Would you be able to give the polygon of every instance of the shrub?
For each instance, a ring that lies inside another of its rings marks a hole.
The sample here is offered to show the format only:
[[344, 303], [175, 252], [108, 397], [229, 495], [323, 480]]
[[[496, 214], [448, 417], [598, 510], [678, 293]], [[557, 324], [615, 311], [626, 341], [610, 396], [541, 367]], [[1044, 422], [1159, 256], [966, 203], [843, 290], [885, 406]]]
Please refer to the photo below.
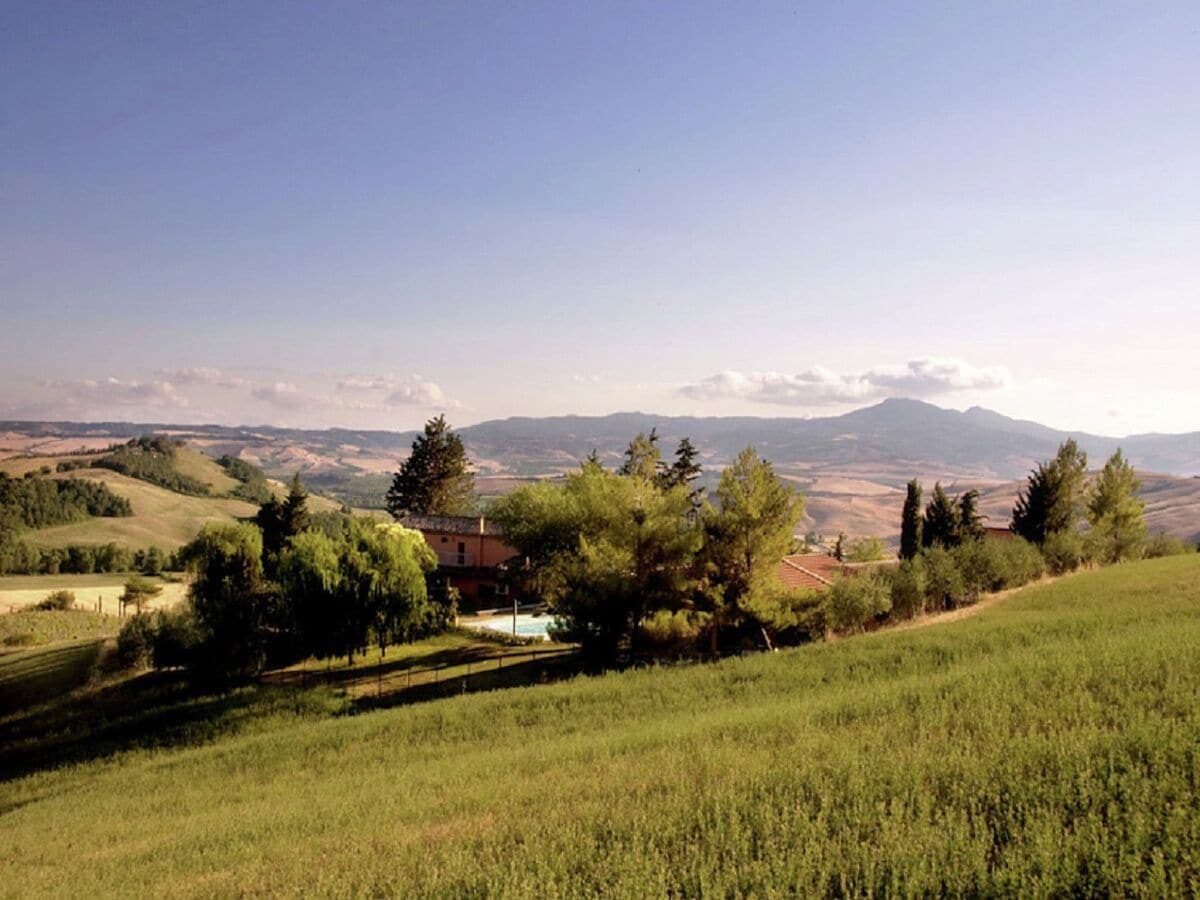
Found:
[[154, 621], [150, 615], [139, 613], [128, 618], [122, 627], [117, 639], [117, 658], [122, 668], [144, 668], [151, 662], [153, 644], [156, 632]]
[[975, 539], [967, 539], [953, 550], [952, 555], [961, 575], [965, 595], [972, 600], [977, 599], [980, 594], [1001, 589], [1007, 585], [1008, 579], [1004, 564], [1004, 560], [994, 541]]
[[76, 600], [74, 593], [68, 590], [57, 590], [48, 594], [47, 597], [38, 603], [35, 608], [42, 611], [65, 611], [73, 608]]
[[1047, 569], [1055, 576], [1075, 571], [1086, 561], [1088, 555], [1084, 538], [1081, 534], [1073, 530], [1052, 531], [1047, 537], [1042, 549]]
[[1007, 576], [1007, 587], [1018, 587], [1040, 578], [1045, 570], [1045, 560], [1037, 547], [1022, 537], [1014, 537], [997, 543], [1003, 560], [1003, 566]]
[[887, 554], [886, 543], [880, 537], [867, 537], [851, 542], [844, 552], [844, 560], [850, 562], [870, 562], [884, 559]]
[[202, 634], [190, 604], [185, 604], [178, 609], [155, 614], [151, 641], [152, 647], [151, 653], [153, 664], [156, 669], [186, 667], [193, 664], [195, 651], [202, 641]]
[[886, 581], [875, 573], [865, 573], [857, 576], [848, 576], [837, 579], [826, 593], [824, 603], [828, 625], [835, 631], [849, 631], [861, 629], [878, 616], [886, 614], [891, 608], [890, 588]]
[[924, 564], [919, 556], [903, 562], [890, 574], [890, 594], [892, 606], [891, 616], [898, 619], [911, 619], [923, 611], [925, 604], [926, 576]]
[[1193, 553], [1197, 551], [1197, 547], [1175, 536], [1164, 533], [1157, 533], [1150, 536], [1146, 541], [1143, 553], [1145, 558], [1156, 558]]
[[952, 608], [964, 599], [966, 590], [963, 579], [954, 556], [948, 550], [936, 544], [923, 552], [926, 575], [926, 608], [930, 611], [939, 611]]
[[659, 610], [642, 623], [639, 634], [644, 646], [656, 655], [670, 657], [686, 655], [694, 651], [702, 635], [709, 625], [711, 620], [707, 614], [681, 610], [673, 612], [666, 610]]

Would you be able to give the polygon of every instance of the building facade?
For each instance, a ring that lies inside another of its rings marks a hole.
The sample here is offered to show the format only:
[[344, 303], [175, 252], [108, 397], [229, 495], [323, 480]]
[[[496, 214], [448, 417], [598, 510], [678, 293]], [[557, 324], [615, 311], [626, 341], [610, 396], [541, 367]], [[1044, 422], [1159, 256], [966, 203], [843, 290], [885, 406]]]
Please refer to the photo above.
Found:
[[421, 531], [438, 560], [437, 577], [457, 589], [460, 595], [460, 608], [468, 612], [510, 605], [514, 599], [508, 573], [518, 562], [518, 552], [503, 541], [503, 533], [499, 527], [482, 516], [413, 515], [404, 516], [400, 521], [404, 526]]

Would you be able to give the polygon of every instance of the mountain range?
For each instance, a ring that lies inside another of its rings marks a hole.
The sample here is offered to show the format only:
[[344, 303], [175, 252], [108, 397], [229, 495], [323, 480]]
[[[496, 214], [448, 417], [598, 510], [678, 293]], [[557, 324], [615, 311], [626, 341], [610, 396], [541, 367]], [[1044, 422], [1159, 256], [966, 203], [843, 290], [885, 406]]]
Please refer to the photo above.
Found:
[[[1140, 434], [1119, 438], [1064, 431], [976, 407], [961, 412], [914, 400], [891, 399], [846, 414], [824, 418], [682, 417], [625, 412], [601, 416], [518, 417], [486, 421], [458, 430], [482, 474], [532, 476], [549, 474], [571, 468], [594, 449], [605, 459], [617, 460], [632, 435], [656, 429], [667, 455], [682, 436], [690, 437], [708, 464], [723, 465], [748, 443], [782, 467], [933, 471], [955, 476], [1007, 479], [1023, 476], [1037, 461], [1050, 457], [1062, 440], [1073, 436], [1096, 464], [1120, 446], [1137, 469], [1180, 476], [1200, 475], [1200, 432], [1177, 434]], [[341, 429], [311, 430], [266, 426], [242, 427], [156, 423], [0, 422], [0, 431], [66, 447], [73, 442], [92, 445], [152, 431], [176, 434], [215, 452], [239, 455], [259, 461], [270, 474], [284, 475], [296, 470], [311, 472], [377, 472], [390, 470], [408, 449], [416, 432]]]
[[[1120, 446], [1141, 475], [1149, 526], [1187, 538], [1200, 538], [1200, 433], [1171, 435], [1147, 434], [1116, 438], [1059, 430], [976, 407], [960, 412], [913, 400], [893, 399], [843, 415], [823, 418], [675, 417], [640, 413], [491, 420], [458, 429], [475, 464], [479, 491], [493, 497], [530, 478], [550, 477], [575, 468], [594, 448], [606, 464], [615, 467], [632, 435], [656, 429], [667, 458], [684, 435], [698, 447], [705, 472], [701, 484], [712, 487], [721, 468], [749, 443], [773, 462], [781, 475], [795, 484], [806, 496], [803, 528], [827, 536], [843, 531], [852, 536], [879, 535], [895, 542], [906, 481], [917, 476], [928, 488], [938, 480], [951, 491], [979, 489], [981, 508], [992, 524], [1006, 525], [1023, 477], [1040, 461], [1052, 457], [1061, 441], [1073, 436], [1087, 453], [1094, 469]], [[416, 432], [338, 429], [310, 430], [267, 426], [241, 427], [155, 423], [0, 422], [0, 454], [51, 454], [103, 448], [115, 441], [150, 432], [171, 434], [214, 457], [229, 453], [260, 465], [271, 477], [284, 478], [299, 470], [314, 489], [351, 506], [380, 507], [398, 461], [406, 455]]]

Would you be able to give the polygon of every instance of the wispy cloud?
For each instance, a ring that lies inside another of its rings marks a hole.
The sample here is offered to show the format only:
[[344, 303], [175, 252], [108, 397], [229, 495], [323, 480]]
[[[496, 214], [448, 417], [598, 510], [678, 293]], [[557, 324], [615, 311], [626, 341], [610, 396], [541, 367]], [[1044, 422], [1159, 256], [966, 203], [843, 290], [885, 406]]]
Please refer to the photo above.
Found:
[[869, 402], [891, 396], [927, 398], [963, 391], [989, 391], [1007, 386], [1012, 380], [1004, 367], [977, 367], [960, 359], [926, 357], [912, 360], [902, 365], [881, 366], [857, 373], [838, 373], [824, 367], [816, 366], [795, 374], [724, 371], [696, 383], [685, 385], [678, 390], [681, 396], [695, 400], [735, 399], [758, 403], [800, 406], [817, 406]]
[[176, 385], [183, 386], [210, 386], [231, 389], [246, 387], [250, 384], [246, 379], [228, 374], [219, 369], [210, 367], [194, 367], [175, 370], [161, 370], [156, 374]]

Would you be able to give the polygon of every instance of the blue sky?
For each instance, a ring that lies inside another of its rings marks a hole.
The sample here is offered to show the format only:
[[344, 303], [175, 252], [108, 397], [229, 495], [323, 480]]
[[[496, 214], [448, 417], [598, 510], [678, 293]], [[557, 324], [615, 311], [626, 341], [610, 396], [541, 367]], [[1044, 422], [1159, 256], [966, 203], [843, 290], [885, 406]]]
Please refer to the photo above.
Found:
[[827, 415], [897, 394], [962, 408], [975, 403], [1056, 426], [1108, 433], [1200, 430], [1200, 90], [1200, 6], [1189, 4], [184, 4], [5, 4], [0, 28], [0, 416], [411, 427], [439, 408], [461, 423], [499, 416], [641, 410], [693, 414]]

